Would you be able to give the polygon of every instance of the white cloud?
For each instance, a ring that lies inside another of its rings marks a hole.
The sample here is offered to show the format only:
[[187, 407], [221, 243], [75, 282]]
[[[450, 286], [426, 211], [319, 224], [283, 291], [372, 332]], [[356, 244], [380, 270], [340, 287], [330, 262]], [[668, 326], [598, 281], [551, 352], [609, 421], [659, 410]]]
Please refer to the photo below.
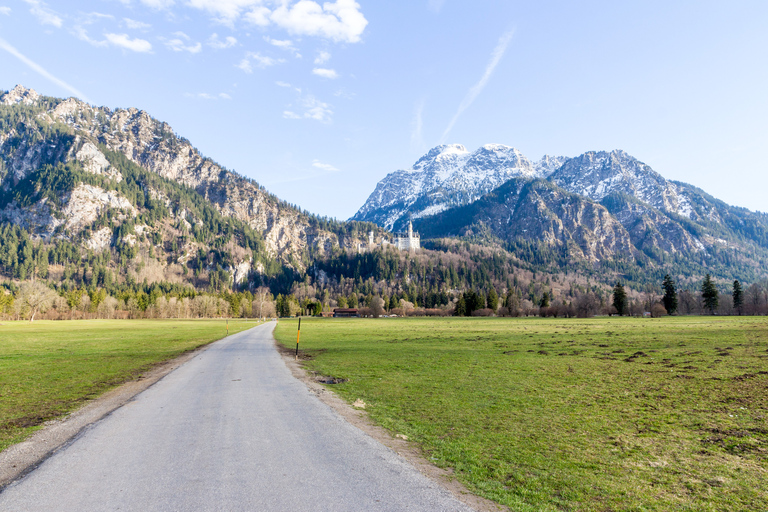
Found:
[[330, 164], [322, 163], [319, 160], [315, 159], [312, 164], [313, 167], [320, 169], [327, 172], [339, 172], [339, 169]]
[[[253, 25], [265, 27], [273, 24], [293, 34], [323, 37], [338, 42], [358, 43], [368, 22], [360, 10], [360, 5], [354, 0], [337, 0], [333, 2], [326, 1], [321, 4], [312, 0], [275, 0], [271, 3], [277, 6], [273, 9], [267, 7], [264, 0], [188, 0], [187, 5], [194, 8], [205, 11], [213, 15], [215, 20], [229, 26], [234, 26], [235, 22], [241, 19]], [[162, 0], [151, 0], [158, 2]]]
[[128, 18], [123, 18], [123, 22], [125, 26], [129, 29], [136, 30], [146, 29], [151, 27], [150, 24], [135, 20]]
[[326, 2], [321, 6], [312, 0], [302, 0], [290, 6], [285, 2], [271, 13], [270, 20], [278, 26], [293, 34], [316, 36], [327, 38], [337, 42], [344, 42], [355, 43], [360, 41], [360, 37], [368, 23], [363, 14], [359, 11], [360, 5], [354, 0], [338, 0], [334, 3]]
[[502, 35], [492, 53], [490, 62], [489, 62], [481, 79], [473, 86], [470, 89], [461, 103], [456, 113], [445, 130], [441, 138], [441, 142], [444, 142], [447, 136], [455, 124], [462, 113], [471, 105], [487, 84], [491, 77], [494, 70], [504, 55], [513, 35], [513, 30]]
[[281, 87], [287, 88], [291, 88], [293, 86], [289, 83], [288, 83], [280, 81], [276, 81], [275, 84]]
[[332, 69], [318, 68], [314, 68], [312, 72], [314, 74], [321, 77], [331, 79], [335, 79], [339, 76], [336, 71]]
[[90, 44], [94, 46], [104, 46], [108, 45], [108, 40], [101, 41], [95, 40], [90, 37], [85, 29], [81, 25], [77, 25], [73, 27], [72, 31], [77, 38]]
[[207, 44], [215, 49], [224, 49], [228, 48], [233, 47], [237, 44], [237, 39], [231, 36], [227, 36], [224, 40], [220, 40], [218, 34], [213, 33], [209, 39], [208, 38]]
[[262, 27], [267, 27], [270, 23], [270, 18], [271, 12], [268, 8], [264, 7], [257, 7], [246, 13], [244, 17], [246, 21], [254, 25]]
[[132, 51], [140, 53], [148, 53], [152, 51], [152, 46], [150, 42], [138, 38], [132, 39], [126, 34], [122, 34], [106, 33], [105, 36], [108, 42], [113, 45]]
[[302, 119], [302, 116], [299, 115], [291, 111], [284, 111], [283, 113], [283, 117], [287, 119]]
[[290, 52], [297, 58], [301, 58], [301, 55], [298, 51], [294, 46], [292, 40], [281, 40], [273, 39], [268, 36], [264, 36], [264, 40], [270, 44], [277, 47]]
[[319, 101], [313, 95], [309, 95], [301, 99], [301, 105], [304, 107], [305, 111], [303, 115], [304, 118], [316, 120], [326, 124], [331, 122], [333, 113], [329, 104]]
[[227, 100], [231, 100], [233, 98], [228, 94], [223, 92], [218, 94], [219, 98]]
[[10, 15], [11, 11], [11, 8], [6, 6], [0, 6], [0, 14], [7, 15], [5, 16]]
[[24, 0], [27, 4], [31, 6], [30, 11], [38, 20], [42, 25], [51, 25], [60, 28], [63, 24], [62, 18], [60, 17], [44, 3], [38, 0]]
[[328, 61], [331, 57], [330, 53], [326, 51], [320, 51], [314, 60], [314, 64], [317, 65], [321, 65]]
[[60, 79], [54, 76], [39, 65], [22, 54], [14, 47], [4, 40], [5, 39], [0, 38], [0, 49], [1, 49], [9, 53], [21, 61], [30, 68], [45, 78], [73, 94], [73, 96], [90, 103], [87, 97], [77, 89]]
[[247, 52], [245, 56], [237, 66], [240, 69], [249, 74], [253, 72], [253, 65], [262, 68], [268, 67], [285, 62], [285, 59], [275, 59], [270, 57], [264, 56], [257, 52]]
[[190, 41], [190, 37], [182, 32], [175, 32], [173, 35], [177, 38], [168, 40], [162, 39], [165, 45], [172, 50], [176, 52], [180, 52], [185, 51], [194, 54], [202, 52], [202, 44], [198, 42], [194, 44], [188, 44], [184, 41]]

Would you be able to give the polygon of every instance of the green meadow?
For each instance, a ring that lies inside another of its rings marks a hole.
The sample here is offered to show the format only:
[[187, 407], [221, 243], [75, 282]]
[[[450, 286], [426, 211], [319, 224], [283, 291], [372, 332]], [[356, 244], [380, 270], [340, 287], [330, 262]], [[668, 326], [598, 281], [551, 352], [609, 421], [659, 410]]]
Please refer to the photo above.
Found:
[[[395, 434], [407, 435], [438, 466], [452, 468], [454, 475], [474, 492], [517, 510], [712, 510], [768, 510], [768, 317], [670, 317], [661, 319], [604, 318], [594, 319], [413, 318], [401, 319], [303, 319], [300, 350], [308, 369], [342, 381], [330, 387], [349, 401], [362, 399], [371, 418]], [[297, 322], [282, 320], [275, 334], [288, 348], [295, 348]]]
[[[88, 320], [71, 321], [0, 322], [0, 450], [22, 440], [48, 420], [62, 416], [89, 400], [122, 383], [136, 378], [159, 363], [226, 336], [226, 320]], [[229, 320], [229, 333], [233, 334], [254, 326], [255, 322], [233, 321]]]

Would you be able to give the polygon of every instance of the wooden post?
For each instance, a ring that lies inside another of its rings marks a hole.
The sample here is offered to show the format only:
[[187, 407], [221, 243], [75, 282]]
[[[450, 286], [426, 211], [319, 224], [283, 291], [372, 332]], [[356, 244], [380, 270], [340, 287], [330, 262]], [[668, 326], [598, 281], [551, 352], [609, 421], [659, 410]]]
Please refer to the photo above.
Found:
[[299, 317], [299, 320], [297, 332], [297, 336], [296, 349], [295, 357], [296, 361], [298, 359], [299, 341], [300, 335], [300, 331], [301, 317]]

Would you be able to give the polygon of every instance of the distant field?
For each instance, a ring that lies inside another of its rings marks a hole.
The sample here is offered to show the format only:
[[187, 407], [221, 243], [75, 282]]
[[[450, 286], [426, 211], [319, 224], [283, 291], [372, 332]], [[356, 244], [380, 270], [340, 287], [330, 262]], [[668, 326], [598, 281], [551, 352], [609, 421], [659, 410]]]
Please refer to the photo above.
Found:
[[[598, 319], [480, 319], [476, 318], [406, 319], [323, 319], [302, 321], [301, 349], [313, 358], [306, 364], [311, 370], [348, 381], [331, 386], [347, 400], [363, 399], [372, 418], [383, 426], [420, 444], [428, 457], [440, 466], [454, 468], [457, 477], [475, 492], [517, 510], [768, 510], [768, 319], [763, 317], [679, 317], [659, 319], [602, 318]], [[295, 347], [296, 321], [281, 321], [275, 335], [288, 347]]]
[[[84, 402], [119, 384], [135, 378], [159, 362], [171, 359], [185, 352], [226, 336], [225, 320], [91, 320], [87, 321], [72, 321], [0, 322], [0, 450], [24, 439], [45, 421], [69, 412]], [[228, 331], [232, 334], [254, 326], [254, 322], [230, 321]]]

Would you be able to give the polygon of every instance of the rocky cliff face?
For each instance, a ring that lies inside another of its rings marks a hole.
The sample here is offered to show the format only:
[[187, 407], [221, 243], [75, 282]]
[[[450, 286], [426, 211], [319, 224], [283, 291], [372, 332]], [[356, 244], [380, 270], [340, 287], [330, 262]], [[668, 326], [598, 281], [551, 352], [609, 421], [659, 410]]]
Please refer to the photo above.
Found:
[[632, 258], [635, 252], [629, 233], [603, 206], [578, 195], [570, 193], [546, 181], [539, 179], [513, 178], [495, 190], [473, 203], [420, 220], [416, 226], [423, 236], [467, 236], [471, 237], [488, 235], [503, 240], [529, 240], [563, 249], [571, 260], [586, 260], [594, 262], [617, 257]]
[[[325, 252], [335, 245], [354, 247], [357, 241], [314, 227], [307, 216], [283, 203], [252, 181], [229, 171], [202, 155], [185, 139], [177, 135], [170, 126], [135, 108], [113, 110], [103, 107], [94, 107], [73, 98], [63, 100], [43, 97], [32, 90], [19, 86], [0, 96], [0, 108], [4, 116], [0, 131], [0, 190], [8, 191], [21, 184], [33, 173], [47, 165], [76, 164], [84, 171], [119, 183], [124, 179], [120, 171], [111, 164], [100, 148], [119, 153], [142, 168], [194, 190], [214, 205], [222, 215], [242, 221], [262, 235], [268, 252], [285, 263], [294, 264], [306, 250]], [[50, 236], [58, 229], [74, 233], [84, 227], [103, 211], [112, 208], [135, 215], [136, 211], [127, 199], [92, 186], [81, 186], [61, 198], [62, 208], [53, 208], [48, 198], [24, 207], [13, 201], [0, 212], [0, 218], [20, 224], [43, 236]], [[157, 192], [149, 190], [150, 195], [157, 196]]]

